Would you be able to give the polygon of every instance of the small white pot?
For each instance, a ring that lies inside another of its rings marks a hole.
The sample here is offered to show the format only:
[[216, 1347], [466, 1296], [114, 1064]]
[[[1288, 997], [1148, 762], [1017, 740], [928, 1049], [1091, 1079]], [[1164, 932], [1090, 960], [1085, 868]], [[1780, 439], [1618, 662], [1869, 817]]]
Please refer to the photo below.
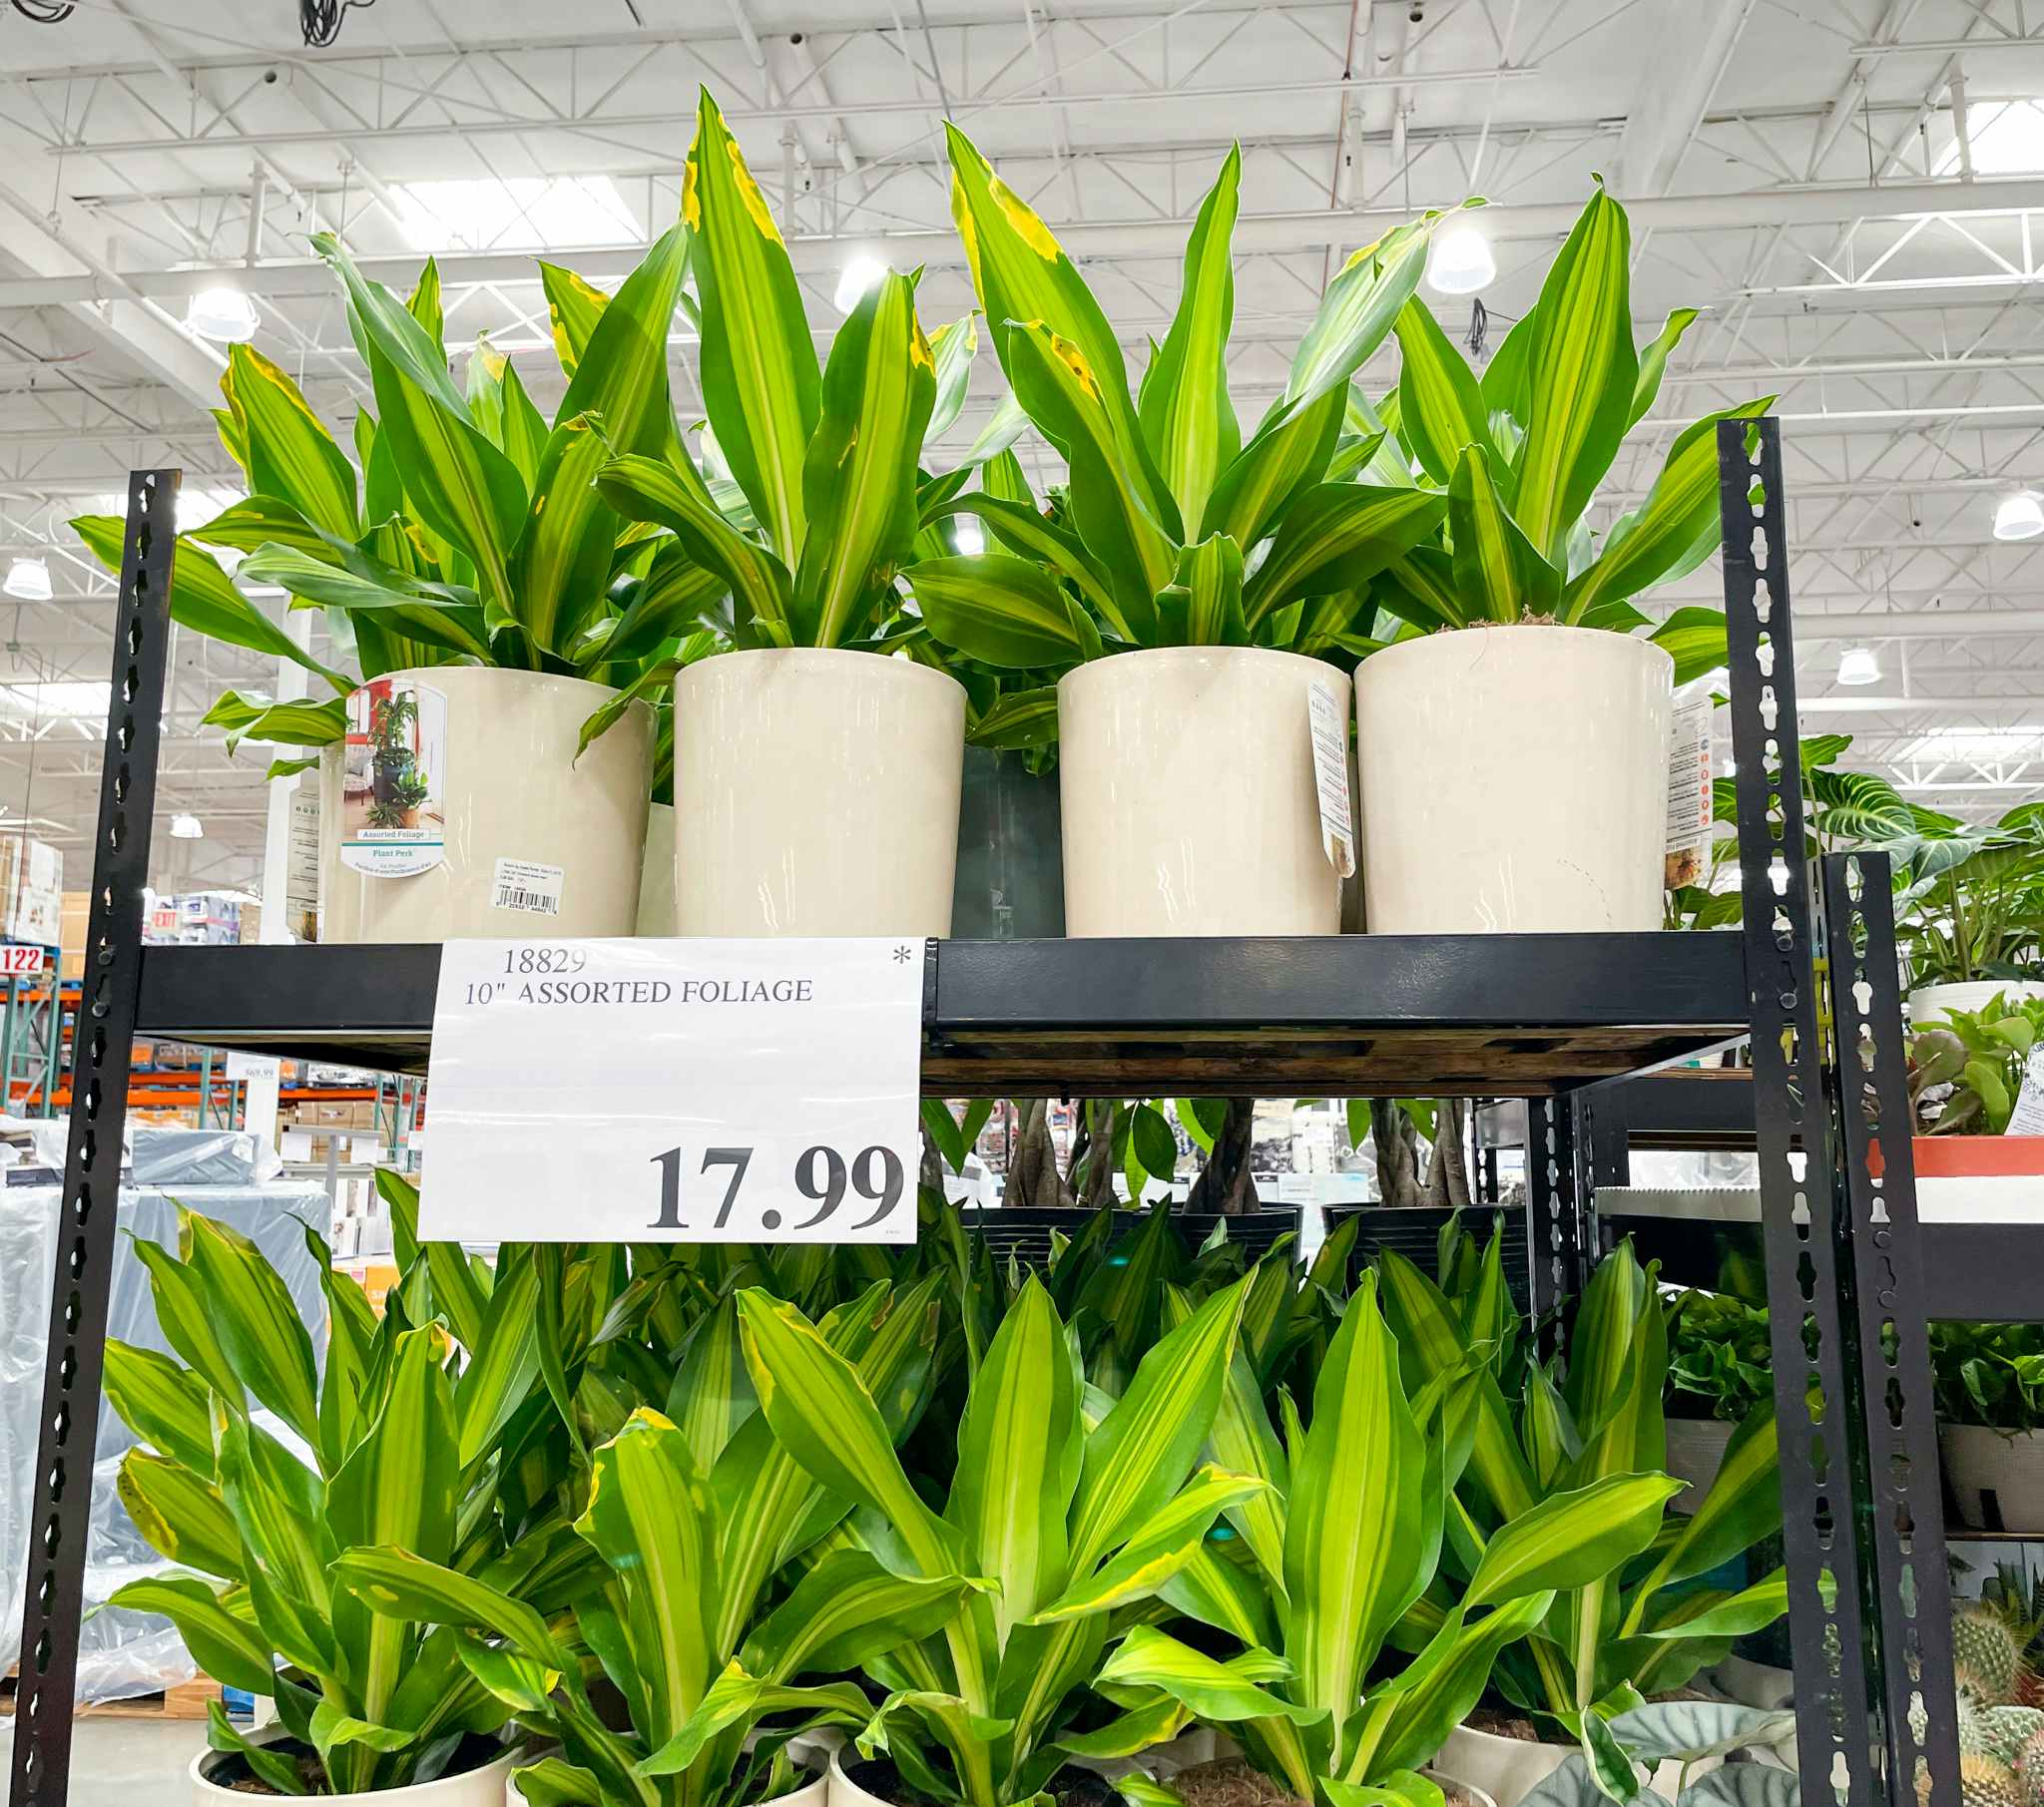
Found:
[[965, 692], [950, 677], [908, 660], [840, 650], [797, 648], [729, 653], [690, 666], [677, 677], [675, 715], [676, 933], [691, 936], [945, 936], [950, 929], [963, 749]]
[[1944, 1021], [1948, 1012], [1955, 1010], [1971, 1013], [1982, 1009], [1998, 995], [2004, 995], [2011, 1004], [2044, 997], [2044, 983], [2029, 981], [2005, 981], [1985, 980], [1928, 985], [1916, 988], [1906, 996], [1906, 1017], [1911, 1026], [1922, 1027]]
[[2028, 1432], [2011, 1437], [1984, 1426], [1947, 1425], [1939, 1429], [1938, 1438], [1943, 1471], [1958, 1510], [1959, 1524], [1951, 1528], [1955, 1532], [1982, 1530], [2044, 1537], [2044, 1433]]
[[1601, 630], [1521, 624], [1439, 632], [1376, 652], [1356, 668], [1365, 925], [1372, 934], [1656, 930], [1662, 919], [1673, 661], [1645, 639]]
[[[1438, 1753], [1438, 1770], [1489, 1797], [1500, 1807], [1517, 1807], [1521, 1799], [1560, 1768], [1578, 1746], [1509, 1738], [1462, 1724], [1451, 1730]], [[1684, 1766], [1672, 1759], [1659, 1764], [1645, 1780], [1665, 1801], [1674, 1802]], [[1722, 1757], [1709, 1757], [1690, 1766], [1691, 1781], [1722, 1764]]]
[[676, 934], [676, 905], [675, 882], [677, 851], [674, 806], [650, 802], [635, 933], [639, 937], [667, 938]]
[[1671, 1417], [1666, 1420], [1666, 1473], [1688, 1485], [1668, 1502], [1670, 1510], [1691, 1515], [1699, 1510], [1717, 1479], [1735, 1425], [1718, 1419], [1695, 1419]]
[[[530, 1754], [513, 1749], [480, 1768], [417, 1785], [370, 1792], [356, 1792], [318, 1797], [330, 1807], [505, 1807], [509, 1776], [516, 1767], [532, 1760]], [[208, 1749], [195, 1756], [188, 1770], [190, 1800], [194, 1807], [245, 1807], [252, 1795], [216, 1785], [202, 1773], [227, 1754]], [[525, 1807], [522, 1796], [508, 1795], [512, 1807]]]
[[[393, 683], [420, 696], [420, 762], [432, 792], [410, 839], [369, 846], [363, 800], [372, 781], [360, 751], [329, 745], [321, 757], [321, 940], [346, 944], [434, 942], [457, 937], [624, 936], [633, 932], [646, 827], [653, 725], [651, 709], [636, 706], [576, 760], [581, 724], [616, 692], [574, 678], [474, 667], [443, 667], [388, 675]], [[361, 862], [387, 857], [397, 872], [363, 870]]]
[[1322, 843], [1309, 718], [1310, 689], [1317, 682], [1332, 690], [1338, 715], [1348, 707], [1348, 680], [1336, 668], [1297, 655], [1253, 648], [1193, 647], [1145, 650], [1092, 661], [1065, 675], [1058, 687], [1066, 933], [1074, 937], [1333, 934], [1339, 932], [1341, 880]]
[[[840, 1760], [849, 1744], [831, 1751], [826, 1773], [821, 1785], [826, 1789], [823, 1800], [827, 1807], [897, 1807], [892, 1803], [851, 1782], [844, 1774]], [[801, 1807], [816, 1807], [807, 1797], [808, 1791], [804, 1790], [801, 1795], [789, 1797], [791, 1802], [799, 1802]]]

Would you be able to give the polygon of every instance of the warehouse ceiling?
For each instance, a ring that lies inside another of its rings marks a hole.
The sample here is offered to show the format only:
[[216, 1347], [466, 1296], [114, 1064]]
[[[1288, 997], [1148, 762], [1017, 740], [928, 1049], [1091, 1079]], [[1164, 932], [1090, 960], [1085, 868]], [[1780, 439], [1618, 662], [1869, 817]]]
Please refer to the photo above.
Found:
[[[1732, 403], [1776, 393], [1786, 432], [1803, 729], [1854, 734], [1849, 762], [1883, 769], [1923, 802], [1978, 818], [2044, 793], [2044, 545], [1994, 540], [1997, 501], [2044, 478], [2044, 9], [2015, 0], [1440, 0], [1244, 5], [1238, 0], [379, 0], [342, 11], [332, 48], [306, 49], [293, 0], [84, 0], [49, 25], [0, 0], [0, 559], [46, 557], [51, 601], [0, 601], [0, 827], [26, 816], [81, 867], [93, 808], [112, 602], [66, 520], [113, 508], [131, 466], [182, 465], [191, 524], [242, 492], [209, 418], [221, 356], [183, 323], [195, 292], [231, 284], [255, 299], [259, 347], [293, 373], [342, 440], [368, 385], [309, 231], [335, 230], [393, 286], [438, 254], [456, 361], [486, 332], [546, 409], [561, 389], [532, 258], [540, 252], [610, 286], [674, 218], [699, 83], [718, 93], [789, 241], [820, 339], [839, 317], [832, 295], [852, 258], [927, 266], [919, 297], [926, 326], [968, 311], [971, 291], [949, 231], [941, 121], [955, 119], [1062, 235], [1139, 360], [1174, 308], [1186, 226], [1232, 140], [1244, 149], [1233, 383], [1239, 410], [1255, 414], [1280, 384], [1290, 347], [1343, 253], [1413, 212], [1483, 195], [1500, 272], [1480, 302], [1435, 300], [1442, 317], [1494, 348], [1600, 173], [1633, 213], [1638, 337], [1680, 305], [1705, 310], [1628, 452], [1614, 514], [1642, 494], [1683, 422]], [[200, 717], [223, 682], [274, 689], [268, 664], [183, 636], [177, 649], [157, 836], [159, 884], [253, 882], [263, 842], [265, 752], [233, 759]], [[992, 358], [983, 354], [955, 441], [967, 444], [998, 398]], [[678, 331], [671, 352], [681, 408], [696, 407], [695, 345]], [[1870, 651], [1879, 677], [1842, 686], [1840, 657]], [[172, 811], [199, 816], [203, 838], [171, 840]], [[1680, 592], [1713, 596], [1714, 566]]]

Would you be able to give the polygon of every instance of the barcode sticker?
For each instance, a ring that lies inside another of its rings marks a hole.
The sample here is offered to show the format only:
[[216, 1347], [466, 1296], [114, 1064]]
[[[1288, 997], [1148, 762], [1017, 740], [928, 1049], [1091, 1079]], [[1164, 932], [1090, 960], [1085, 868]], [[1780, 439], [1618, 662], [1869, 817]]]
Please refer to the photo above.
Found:
[[525, 861], [500, 858], [495, 862], [492, 908], [518, 910], [552, 916], [560, 914], [564, 868]]
[[1678, 700], [1673, 712], [1667, 775], [1666, 851], [1671, 854], [1702, 848], [1710, 841], [1713, 822], [1712, 725], [1713, 699], [1707, 689], [1692, 698]]
[[1309, 688], [1309, 722], [1323, 846], [1329, 860], [1344, 879], [1353, 875], [1356, 866], [1347, 769], [1347, 735], [1344, 714], [1331, 686], [1316, 679]]

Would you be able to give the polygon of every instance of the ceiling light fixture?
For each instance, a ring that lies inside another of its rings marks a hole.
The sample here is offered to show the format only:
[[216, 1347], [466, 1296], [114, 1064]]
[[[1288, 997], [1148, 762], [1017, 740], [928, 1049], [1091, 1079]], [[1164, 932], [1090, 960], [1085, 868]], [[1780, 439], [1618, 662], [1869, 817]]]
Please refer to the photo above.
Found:
[[1436, 234], [1425, 272], [1427, 283], [1439, 293], [1454, 295], [1474, 294], [1488, 286], [1497, 277], [1496, 263], [1486, 235], [1474, 225], [1462, 223], [1451, 226]]
[[840, 313], [848, 314], [854, 310], [867, 291], [879, 283], [888, 272], [888, 266], [878, 258], [866, 253], [857, 253], [848, 259], [837, 282], [833, 295], [833, 303]]
[[1837, 676], [1838, 682], [1845, 685], [1864, 685], [1878, 681], [1882, 676], [1880, 667], [1873, 652], [1863, 647], [1848, 648], [1841, 656]]
[[16, 558], [11, 565], [4, 583], [0, 588], [7, 596], [21, 600], [45, 602], [51, 600], [53, 592], [49, 568], [44, 560], [32, 558]]
[[174, 814], [170, 829], [171, 837], [183, 840], [195, 840], [203, 838], [203, 829], [200, 819], [195, 815], [187, 813]]
[[222, 343], [245, 342], [253, 337], [259, 322], [253, 299], [241, 289], [222, 286], [202, 290], [191, 299], [185, 322], [189, 330], [208, 340]]
[[2033, 491], [2019, 491], [2002, 497], [1996, 507], [1993, 526], [1993, 537], [1999, 541], [2023, 541], [2035, 538], [2044, 533], [2044, 501]]

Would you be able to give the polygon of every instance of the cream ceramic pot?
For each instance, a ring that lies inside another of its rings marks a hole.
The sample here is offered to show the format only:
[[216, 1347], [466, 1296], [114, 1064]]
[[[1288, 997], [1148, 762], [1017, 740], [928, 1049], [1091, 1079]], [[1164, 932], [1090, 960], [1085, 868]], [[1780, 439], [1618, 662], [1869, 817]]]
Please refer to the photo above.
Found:
[[1942, 1469], [1959, 1514], [1952, 1531], [1962, 1537], [1966, 1529], [2044, 1537], [2044, 1433], [2028, 1432], [2009, 1435], [1981, 1426], [1945, 1425], [1937, 1433]]
[[690, 666], [676, 678], [675, 802], [677, 934], [706, 936], [945, 936], [950, 928], [963, 754], [965, 692], [950, 677], [902, 658], [800, 647], [729, 653]]
[[[329, 745], [321, 758], [321, 940], [338, 943], [434, 942], [456, 937], [625, 936], [634, 932], [646, 832], [653, 725], [651, 709], [636, 705], [577, 760], [581, 724], [617, 692], [574, 678], [474, 667], [443, 667], [390, 674], [390, 685], [417, 698], [417, 767], [431, 791], [409, 832], [439, 844], [439, 859], [424, 870], [398, 875], [359, 870], [349, 860], [382, 857], [383, 847], [367, 851], [371, 810], [383, 783], [366, 748]], [[395, 844], [401, 857], [418, 857], [417, 844]]]
[[1355, 671], [1366, 931], [1379, 934], [1648, 930], [1661, 927], [1673, 661], [1649, 641], [1612, 632], [1542, 625], [1508, 625], [1450, 630], [1395, 645], [1365, 659]]
[[677, 853], [673, 805], [650, 803], [635, 932], [638, 937], [669, 937], [675, 934], [676, 905], [675, 884]]
[[1906, 996], [1906, 1017], [1911, 1026], [1922, 1027], [1943, 1021], [1949, 1011], [1978, 1012], [2002, 994], [2012, 1004], [2044, 997], [2044, 984], [2032, 981], [2007, 981], [1987, 980], [1928, 985], [1916, 988]]
[[1666, 1423], [1666, 1472], [1687, 1485], [1669, 1503], [1670, 1510], [1694, 1515], [1716, 1483], [1735, 1426], [1723, 1420], [1668, 1417]]
[[1322, 845], [1308, 709], [1313, 683], [1329, 687], [1339, 713], [1348, 707], [1348, 679], [1333, 667], [1292, 654], [1253, 648], [1192, 647], [1147, 650], [1094, 660], [1065, 675], [1058, 687], [1066, 932], [1073, 937], [1333, 934], [1340, 929], [1341, 878]]
[[[513, 1749], [483, 1767], [418, 1785], [370, 1792], [356, 1792], [318, 1797], [328, 1807], [523, 1807], [523, 1797], [508, 1791], [510, 1774], [531, 1757]], [[195, 1757], [188, 1770], [189, 1797], [194, 1807], [228, 1807], [249, 1802], [251, 1795], [215, 1784], [203, 1772], [222, 1762], [226, 1753], [208, 1750]]]
[[[1559, 1769], [1580, 1748], [1576, 1745], [1510, 1738], [1462, 1724], [1450, 1731], [1436, 1759], [1438, 1773], [1464, 1782], [1495, 1800], [1496, 1807], [1517, 1807], [1522, 1798]], [[1680, 1760], [1670, 1759], [1656, 1766], [1646, 1782], [1666, 1802], [1675, 1801], [1685, 1767]], [[1690, 1781], [1723, 1765], [1722, 1757], [1709, 1757], [1688, 1765]]]

